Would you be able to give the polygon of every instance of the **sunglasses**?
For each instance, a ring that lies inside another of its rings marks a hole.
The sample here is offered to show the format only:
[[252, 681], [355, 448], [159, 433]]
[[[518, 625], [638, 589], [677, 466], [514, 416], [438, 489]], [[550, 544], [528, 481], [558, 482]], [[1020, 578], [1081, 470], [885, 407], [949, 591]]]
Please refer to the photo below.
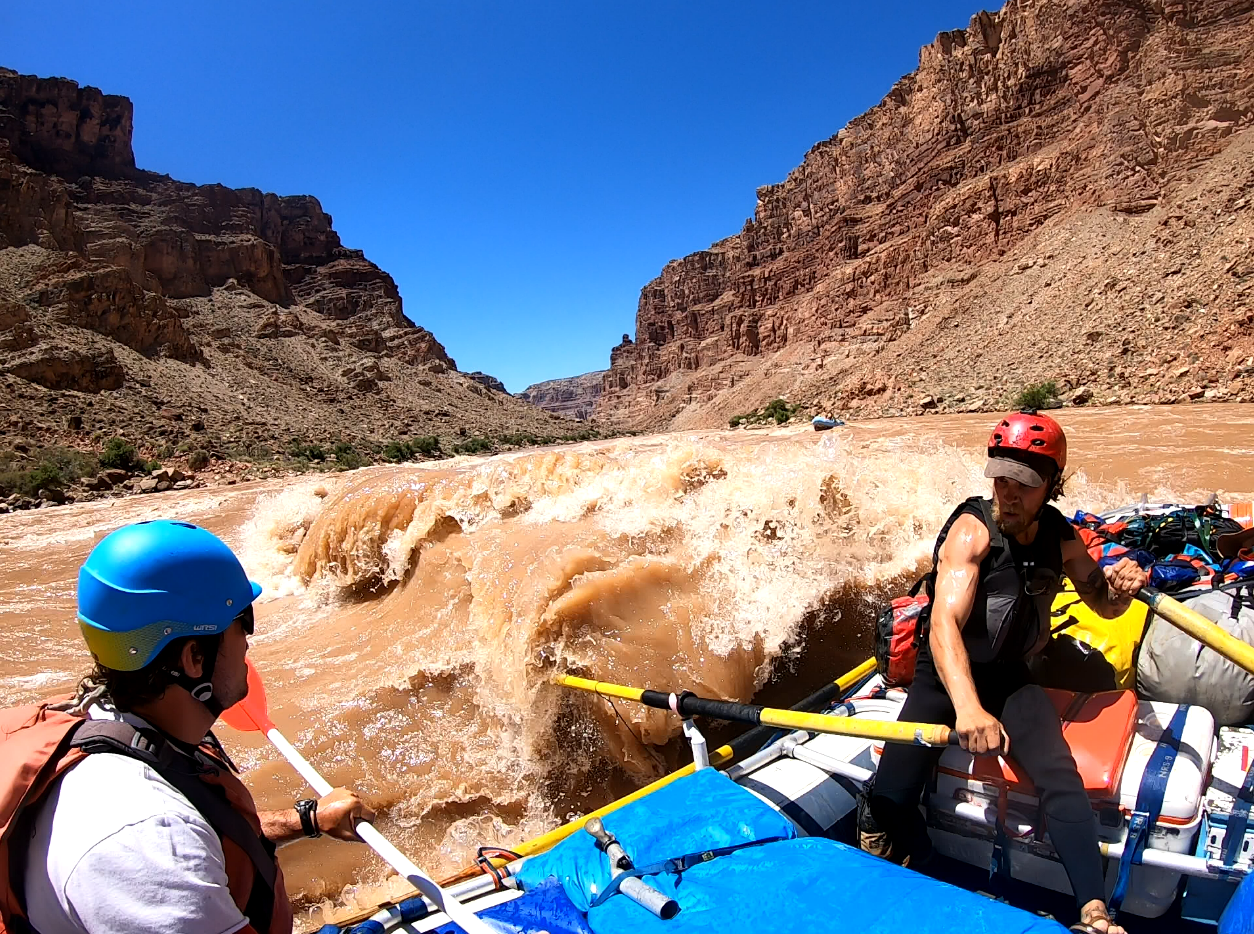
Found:
[[250, 604], [248, 607], [234, 618], [232, 622], [239, 622], [245, 634], [249, 636], [253, 635], [255, 626], [255, 618], [253, 608]]

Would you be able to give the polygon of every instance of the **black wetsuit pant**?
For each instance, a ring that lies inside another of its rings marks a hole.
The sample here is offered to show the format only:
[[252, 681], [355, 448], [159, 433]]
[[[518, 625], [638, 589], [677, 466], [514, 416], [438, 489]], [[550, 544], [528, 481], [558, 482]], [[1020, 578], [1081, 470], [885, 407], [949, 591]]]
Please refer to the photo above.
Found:
[[[1042, 802], [1049, 837], [1066, 871], [1079, 907], [1094, 899], [1104, 899], [1103, 870], [1095, 816], [1063, 734], [1059, 716], [1043, 689], [1032, 683], [1026, 664], [1015, 661], [972, 666], [973, 678], [982, 706], [1001, 721], [1010, 739], [1011, 755], [1033, 781]], [[873, 818], [892, 843], [894, 854], [910, 857], [914, 865], [931, 855], [931, 845], [918, 804], [943, 749], [901, 744], [885, 744], [870, 804]], [[935, 669], [927, 645], [919, 653], [914, 679], [899, 718], [904, 721], [955, 724], [955, 711]]]

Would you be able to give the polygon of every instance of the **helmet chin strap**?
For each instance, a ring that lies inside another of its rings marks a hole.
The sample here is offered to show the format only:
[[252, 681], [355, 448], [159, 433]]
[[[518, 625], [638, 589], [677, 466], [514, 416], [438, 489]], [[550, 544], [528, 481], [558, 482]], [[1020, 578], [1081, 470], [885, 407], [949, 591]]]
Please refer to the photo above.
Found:
[[[215, 718], [221, 714], [224, 708], [213, 693], [212, 679], [216, 666], [220, 638], [214, 638], [212, 649], [205, 652], [201, 676], [195, 679], [180, 669], [173, 669], [168, 672], [172, 682], [184, 688], [196, 700], [203, 704]], [[206, 647], [202, 644], [202, 651]]]

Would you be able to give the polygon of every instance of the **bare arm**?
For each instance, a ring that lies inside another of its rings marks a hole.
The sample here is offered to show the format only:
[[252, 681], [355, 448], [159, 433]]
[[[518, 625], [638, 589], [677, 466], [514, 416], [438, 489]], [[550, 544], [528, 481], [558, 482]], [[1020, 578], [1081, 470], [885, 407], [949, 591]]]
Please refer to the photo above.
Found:
[[276, 845], [282, 845], [304, 836], [298, 814], [294, 808], [282, 810], [258, 812], [263, 836]]
[[[319, 830], [323, 833], [341, 840], [354, 841], [358, 839], [353, 829], [356, 821], [372, 821], [376, 813], [361, 800], [356, 793], [343, 788], [335, 788], [327, 795], [320, 798], [316, 816]], [[258, 811], [263, 835], [277, 846], [304, 837], [299, 815], [294, 808], [275, 811]]]
[[1076, 539], [1062, 542], [1062, 555], [1065, 572], [1072, 582], [1078, 595], [1092, 611], [1107, 619], [1116, 618], [1127, 611], [1133, 598], [1148, 582], [1148, 575], [1134, 562], [1126, 558], [1104, 569], [1099, 566], [1080, 541]]
[[929, 643], [937, 671], [955, 709], [957, 730], [963, 747], [977, 754], [998, 750], [1008, 743], [1000, 723], [985, 710], [979, 700], [961, 633], [973, 609], [978, 585], [980, 563], [989, 552], [990, 542], [988, 530], [974, 515], [963, 515], [956, 520], [940, 550], [930, 628]]

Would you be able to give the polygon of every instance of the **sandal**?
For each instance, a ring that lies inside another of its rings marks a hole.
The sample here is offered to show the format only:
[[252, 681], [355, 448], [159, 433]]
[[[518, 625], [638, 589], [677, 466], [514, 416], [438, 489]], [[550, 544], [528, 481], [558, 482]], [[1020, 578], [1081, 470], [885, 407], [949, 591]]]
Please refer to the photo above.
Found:
[[1095, 923], [1079, 921], [1069, 926], [1068, 930], [1077, 934], [1107, 934], [1111, 930], [1120, 926], [1103, 911], [1103, 914], [1091, 918], [1092, 922], [1102, 921], [1106, 922], [1107, 928], [1104, 930], [1095, 926]]

